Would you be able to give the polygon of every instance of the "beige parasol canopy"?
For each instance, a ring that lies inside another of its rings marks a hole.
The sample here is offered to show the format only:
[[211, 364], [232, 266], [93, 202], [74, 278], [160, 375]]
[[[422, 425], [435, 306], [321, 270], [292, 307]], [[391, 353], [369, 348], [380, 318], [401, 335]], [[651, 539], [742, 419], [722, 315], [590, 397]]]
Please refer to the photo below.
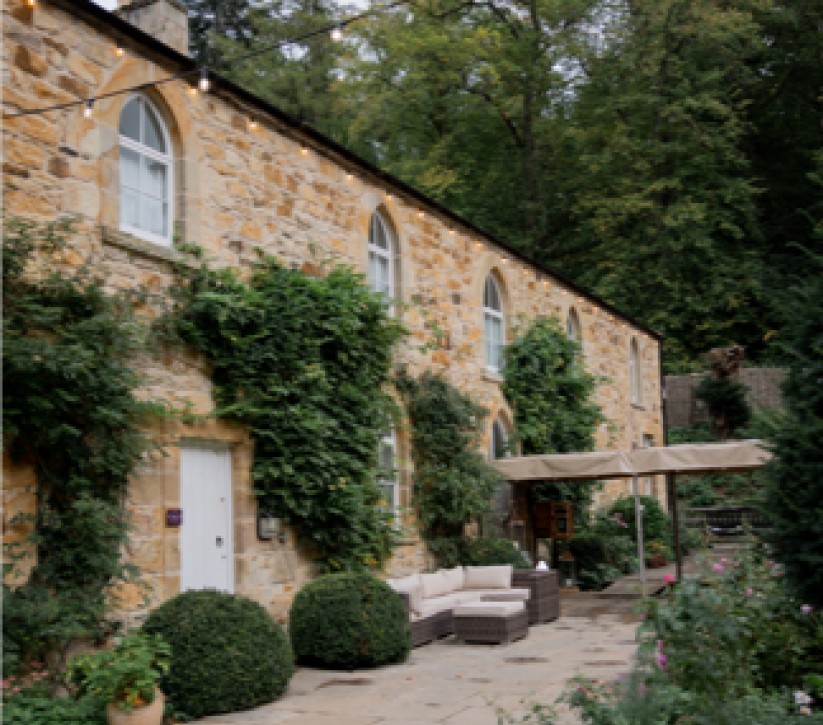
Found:
[[494, 460], [492, 464], [503, 477], [510, 481], [585, 480], [631, 477], [634, 473], [630, 465], [628, 453], [623, 451], [598, 451], [581, 453], [547, 454], [507, 458]]
[[637, 475], [702, 473], [714, 471], [739, 471], [755, 469], [767, 463], [772, 457], [760, 440], [745, 440], [722, 443], [700, 443], [635, 449], [631, 451], [604, 451], [581, 453], [549, 454], [515, 457], [495, 460], [491, 463], [507, 481], [588, 480], [630, 477]]
[[752, 439], [720, 443], [684, 444], [661, 447], [638, 448], [629, 453], [630, 465], [635, 474], [646, 475], [672, 473], [677, 474], [694, 474], [718, 471], [747, 471], [763, 466], [772, 458], [772, 454], [765, 449], [762, 441]]

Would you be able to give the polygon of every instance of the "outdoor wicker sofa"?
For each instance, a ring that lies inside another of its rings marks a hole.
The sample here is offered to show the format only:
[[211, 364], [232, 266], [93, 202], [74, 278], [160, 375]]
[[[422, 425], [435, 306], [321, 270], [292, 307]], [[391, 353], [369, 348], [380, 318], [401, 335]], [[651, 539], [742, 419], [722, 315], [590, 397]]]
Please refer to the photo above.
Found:
[[408, 612], [413, 646], [418, 646], [455, 632], [453, 610], [457, 606], [490, 601], [523, 601], [527, 608], [529, 625], [559, 617], [559, 603], [556, 573], [516, 570], [510, 565], [499, 566], [459, 567], [386, 580], [388, 584], [405, 600]]

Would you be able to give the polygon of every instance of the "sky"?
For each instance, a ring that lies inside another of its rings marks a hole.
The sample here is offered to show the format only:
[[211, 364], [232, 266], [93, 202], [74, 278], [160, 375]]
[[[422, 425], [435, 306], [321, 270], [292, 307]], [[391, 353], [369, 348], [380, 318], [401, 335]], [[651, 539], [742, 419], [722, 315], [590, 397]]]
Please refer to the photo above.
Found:
[[106, 9], [112, 11], [117, 5], [117, 0], [94, 0], [97, 4]]

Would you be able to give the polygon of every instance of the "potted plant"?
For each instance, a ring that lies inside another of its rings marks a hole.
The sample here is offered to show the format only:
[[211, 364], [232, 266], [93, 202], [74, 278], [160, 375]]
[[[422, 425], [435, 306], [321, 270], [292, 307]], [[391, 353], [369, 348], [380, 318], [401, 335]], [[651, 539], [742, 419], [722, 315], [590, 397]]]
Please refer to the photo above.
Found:
[[105, 705], [109, 725], [161, 725], [164, 709], [164, 696], [156, 684], [168, 670], [171, 650], [159, 635], [148, 635], [137, 632], [119, 639], [113, 648], [76, 657], [70, 662], [68, 670], [69, 681], [77, 687], [78, 695], [99, 698]]

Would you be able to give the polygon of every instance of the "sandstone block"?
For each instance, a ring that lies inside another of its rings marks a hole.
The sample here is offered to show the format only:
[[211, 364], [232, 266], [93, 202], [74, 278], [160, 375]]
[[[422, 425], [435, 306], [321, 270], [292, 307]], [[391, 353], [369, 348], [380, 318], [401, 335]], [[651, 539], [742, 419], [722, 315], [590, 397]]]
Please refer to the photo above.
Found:
[[26, 47], [21, 45], [16, 50], [13, 61], [16, 66], [25, 72], [38, 77], [44, 76], [48, 70], [48, 64], [45, 58]]

